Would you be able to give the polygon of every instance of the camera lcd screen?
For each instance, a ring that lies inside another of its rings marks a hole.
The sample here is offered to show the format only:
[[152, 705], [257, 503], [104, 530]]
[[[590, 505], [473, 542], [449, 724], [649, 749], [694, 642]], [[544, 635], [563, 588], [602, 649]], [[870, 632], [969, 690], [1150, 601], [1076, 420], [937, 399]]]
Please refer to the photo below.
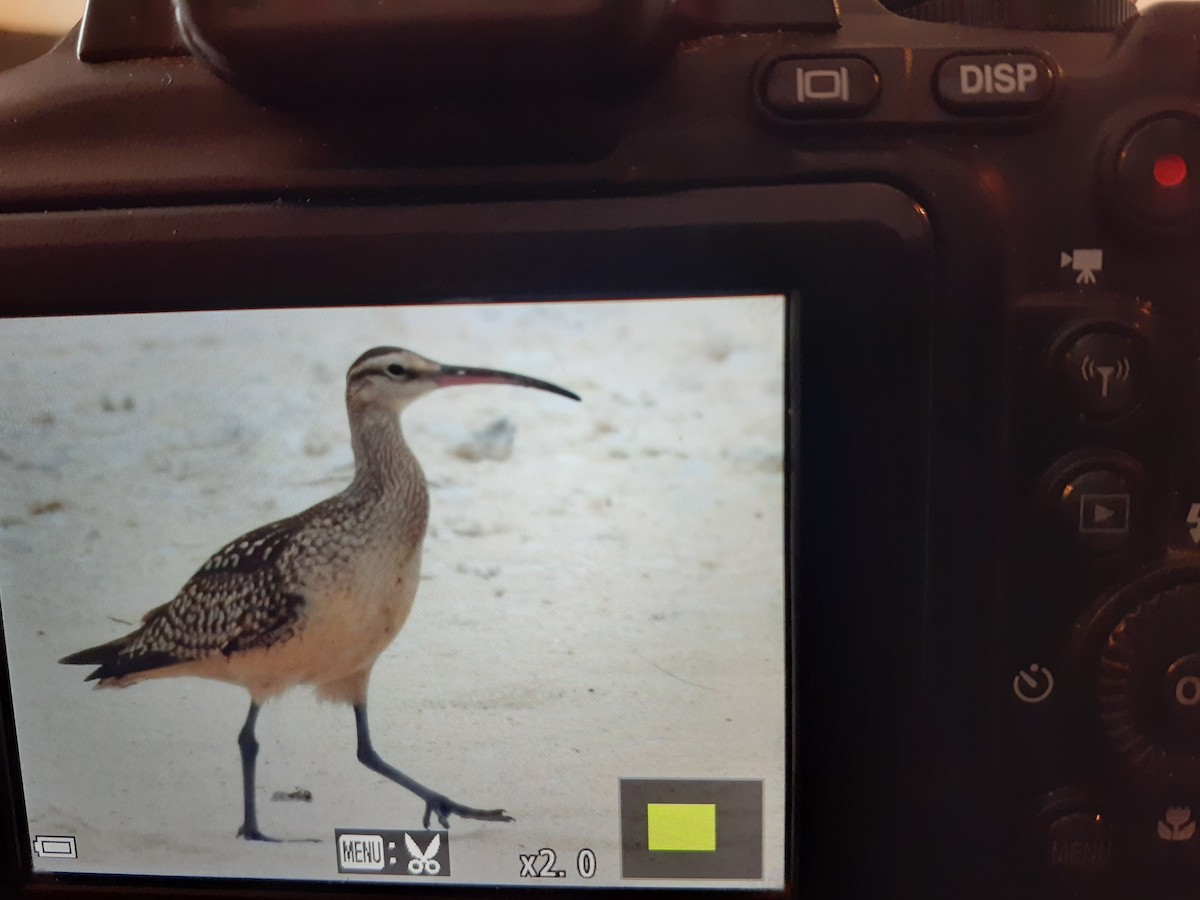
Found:
[[6, 320], [0, 328], [4, 376], [0, 383], [0, 604], [33, 872], [487, 885], [784, 888], [788, 743], [785, 548], [785, 297], [746, 297], [176, 313]]

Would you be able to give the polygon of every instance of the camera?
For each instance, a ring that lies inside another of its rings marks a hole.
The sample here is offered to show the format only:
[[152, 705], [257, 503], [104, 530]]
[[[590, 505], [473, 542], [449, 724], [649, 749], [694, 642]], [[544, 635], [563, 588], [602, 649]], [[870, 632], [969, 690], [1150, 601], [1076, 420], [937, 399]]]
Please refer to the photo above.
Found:
[[91, 0], [81, 23], [57, 48], [0, 74], [0, 270], [3, 280], [0, 524], [2, 882], [8, 897], [298, 896], [616, 890], [639, 894], [952, 898], [1187, 897], [1200, 870], [1200, 323], [1193, 299], [1200, 204], [1200, 11], [1185, 4], [920, 2], [853, 0], [628, 0], [324, 3], [275, 0]]

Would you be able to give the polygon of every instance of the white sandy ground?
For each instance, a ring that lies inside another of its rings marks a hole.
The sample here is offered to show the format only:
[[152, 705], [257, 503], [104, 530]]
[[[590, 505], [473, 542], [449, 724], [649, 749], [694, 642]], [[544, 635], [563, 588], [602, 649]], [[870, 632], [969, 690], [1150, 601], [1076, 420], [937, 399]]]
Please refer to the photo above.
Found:
[[[234, 838], [241, 819], [238, 734], [249, 700], [239, 687], [182, 678], [96, 692], [82, 682], [87, 669], [56, 664], [67, 653], [123, 635], [150, 608], [166, 601], [215, 548], [252, 527], [300, 510], [345, 486], [353, 470], [342, 396], [345, 367], [375, 344], [398, 344], [445, 362], [507, 369], [556, 382], [583, 395], [584, 403], [513, 387], [477, 386], [444, 390], [421, 400], [404, 415], [405, 430], [431, 482], [432, 509], [422, 584], [410, 621], [373, 671], [369, 704], [377, 750], [402, 770], [464, 803], [508, 809], [514, 825], [451, 820], [452, 864], [456, 881], [521, 884], [518, 854], [553, 848], [576, 885], [575, 854], [590, 847], [599, 863], [594, 885], [619, 880], [619, 777], [763, 778], [765, 785], [765, 870], [758, 887], [782, 886], [785, 716], [782, 550], [782, 300], [759, 299], [698, 302], [411, 308], [0, 322], [0, 590], [31, 834], [75, 834], [81, 858], [38, 864], [66, 871], [337, 879], [332, 829], [418, 827], [422, 803], [356, 762], [352, 712], [297, 690], [265, 707], [259, 722], [259, 816], [263, 831], [282, 838], [320, 838], [320, 843], [249, 844]], [[453, 448], [502, 416], [517, 427], [511, 458], [470, 462]], [[313, 802], [271, 802], [272, 793], [310, 789]]]

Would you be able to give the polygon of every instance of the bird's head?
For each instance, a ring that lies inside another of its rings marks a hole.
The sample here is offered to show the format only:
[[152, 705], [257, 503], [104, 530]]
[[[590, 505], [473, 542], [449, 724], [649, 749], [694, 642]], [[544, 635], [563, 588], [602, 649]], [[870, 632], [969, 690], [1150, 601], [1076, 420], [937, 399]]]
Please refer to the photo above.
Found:
[[347, 374], [347, 400], [350, 405], [364, 407], [383, 407], [398, 413], [418, 398], [440, 387], [473, 384], [508, 384], [548, 391], [579, 401], [578, 395], [552, 384], [517, 374], [494, 370], [441, 364], [405, 349], [393, 347], [377, 347], [362, 354], [350, 367]]

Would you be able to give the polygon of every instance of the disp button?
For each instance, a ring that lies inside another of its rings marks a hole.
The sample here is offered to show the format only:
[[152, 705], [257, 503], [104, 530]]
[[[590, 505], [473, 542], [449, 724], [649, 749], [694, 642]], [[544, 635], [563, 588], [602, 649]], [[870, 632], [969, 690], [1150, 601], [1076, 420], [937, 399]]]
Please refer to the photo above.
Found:
[[935, 82], [936, 95], [942, 106], [952, 113], [967, 115], [1011, 114], [1032, 112], [1048, 100], [1053, 90], [1054, 74], [1048, 63], [1036, 54], [961, 54], [946, 59], [938, 67]]

